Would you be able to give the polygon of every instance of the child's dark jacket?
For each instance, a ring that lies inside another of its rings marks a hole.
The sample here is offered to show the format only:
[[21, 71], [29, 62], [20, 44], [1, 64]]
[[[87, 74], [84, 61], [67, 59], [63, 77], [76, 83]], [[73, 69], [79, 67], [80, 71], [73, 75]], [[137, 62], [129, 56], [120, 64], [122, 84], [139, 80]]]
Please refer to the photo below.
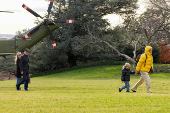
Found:
[[131, 72], [130, 68], [129, 70], [125, 68], [122, 70], [122, 74], [121, 79], [123, 81], [130, 81], [130, 74], [135, 74], [135, 72]]

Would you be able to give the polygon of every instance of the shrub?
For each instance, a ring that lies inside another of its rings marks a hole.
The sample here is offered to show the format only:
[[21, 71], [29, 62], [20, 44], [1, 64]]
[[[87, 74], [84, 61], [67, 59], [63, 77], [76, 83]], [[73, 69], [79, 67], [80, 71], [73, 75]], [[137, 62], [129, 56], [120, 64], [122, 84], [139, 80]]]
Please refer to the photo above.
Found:
[[154, 66], [154, 72], [161, 73], [159, 72], [164, 73], [170, 73], [170, 65], [163, 65], [159, 66]]
[[117, 65], [122, 65], [125, 63], [122, 61], [100, 61], [98, 62], [94, 62], [86, 64], [75, 66], [71, 68], [62, 68], [52, 71], [48, 71], [44, 72], [31, 75], [31, 77], [43, 76], [46, 75], [58, 73], [69, 71], [83, 68], [87, 68], [91, 67], [102, 66]]
[[162, 63], [170, 63], [170, 49], [167, 43], [165, 42], [161, 42], [160, 41], [159, 46], [161, 50], [161, 53], [159, 55], [159, 62]]

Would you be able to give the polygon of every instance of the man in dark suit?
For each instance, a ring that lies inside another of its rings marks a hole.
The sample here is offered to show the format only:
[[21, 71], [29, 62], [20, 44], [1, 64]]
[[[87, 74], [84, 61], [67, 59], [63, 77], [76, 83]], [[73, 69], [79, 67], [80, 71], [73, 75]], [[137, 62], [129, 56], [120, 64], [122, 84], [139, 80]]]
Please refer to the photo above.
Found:
[[19, 90], [19, 86], [25, 82], [25, 91], [28, 91], [28, 87], [29, 77], [29, 58], [28, 53], [29, 55], [29, 49], [26, 48], [24, 51], [24, 54], [21, 56], [20, 61], [20, 71], [23, 76], [23, 80], [19, 83], [16, 85], [17, 90]]

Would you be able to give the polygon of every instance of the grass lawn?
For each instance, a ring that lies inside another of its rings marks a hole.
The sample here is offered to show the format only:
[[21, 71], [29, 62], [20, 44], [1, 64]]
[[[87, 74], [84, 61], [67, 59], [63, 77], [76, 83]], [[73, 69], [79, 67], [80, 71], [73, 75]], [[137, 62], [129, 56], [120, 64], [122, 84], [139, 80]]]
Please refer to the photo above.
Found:
[[[153, 93], [146, 93], [146, 88], [145, 83], [141, 85], [138, 89], [136, 93], [132, 92], [128, 93], [124, 90], [120, 93], [118, 92], [118, 88], [124, 85], [120, 80], [121, 70], [122, 66], [109, 66], [105, 67], [98, 67], [82, 69], [67, 72], [59, 73], [41, 77], [31, 78], [31, 84], [29, 84], [29, 91], [24, 91], [23, 85], [21, 86], [22, 90], [18, 92], [15, 87], [16, 81], [17, 80], [3, 81], [0, 82], [0, 112], [8, 113], [6, 112], [17, 113], [21, 112], [24, 113], [60, 113], [110, 113], [114, 112], [117, 113], [121, 112], [134, 113], [169, 113], [170, 109], [170, 74], [161, 73], [151, 75], [151, 81], [152, 89]], [[130, 80], [131, 87], [139, 80], [140, 76], [131, 76], [131, 82]]]

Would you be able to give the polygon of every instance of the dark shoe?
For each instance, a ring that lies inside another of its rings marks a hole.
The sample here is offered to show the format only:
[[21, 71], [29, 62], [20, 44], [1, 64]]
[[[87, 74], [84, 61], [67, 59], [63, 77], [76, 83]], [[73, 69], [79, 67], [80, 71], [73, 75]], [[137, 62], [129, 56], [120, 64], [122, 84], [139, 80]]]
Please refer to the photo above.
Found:
[[27, 91], [30, 89], [28, 88], [26, 89], [24, 90]]
[[119, 87], [119, 92], [121, 92], [120, 88]]
[[137, 92], [135, 91], [131, 89], [132, 92]]
[[20, 90], [19, 87], [19, 85], [16, 85], [16, 89], [19, 90]]
[[148, 93], [153, 93], [151, 90], [149, 91], [146, 92]]

